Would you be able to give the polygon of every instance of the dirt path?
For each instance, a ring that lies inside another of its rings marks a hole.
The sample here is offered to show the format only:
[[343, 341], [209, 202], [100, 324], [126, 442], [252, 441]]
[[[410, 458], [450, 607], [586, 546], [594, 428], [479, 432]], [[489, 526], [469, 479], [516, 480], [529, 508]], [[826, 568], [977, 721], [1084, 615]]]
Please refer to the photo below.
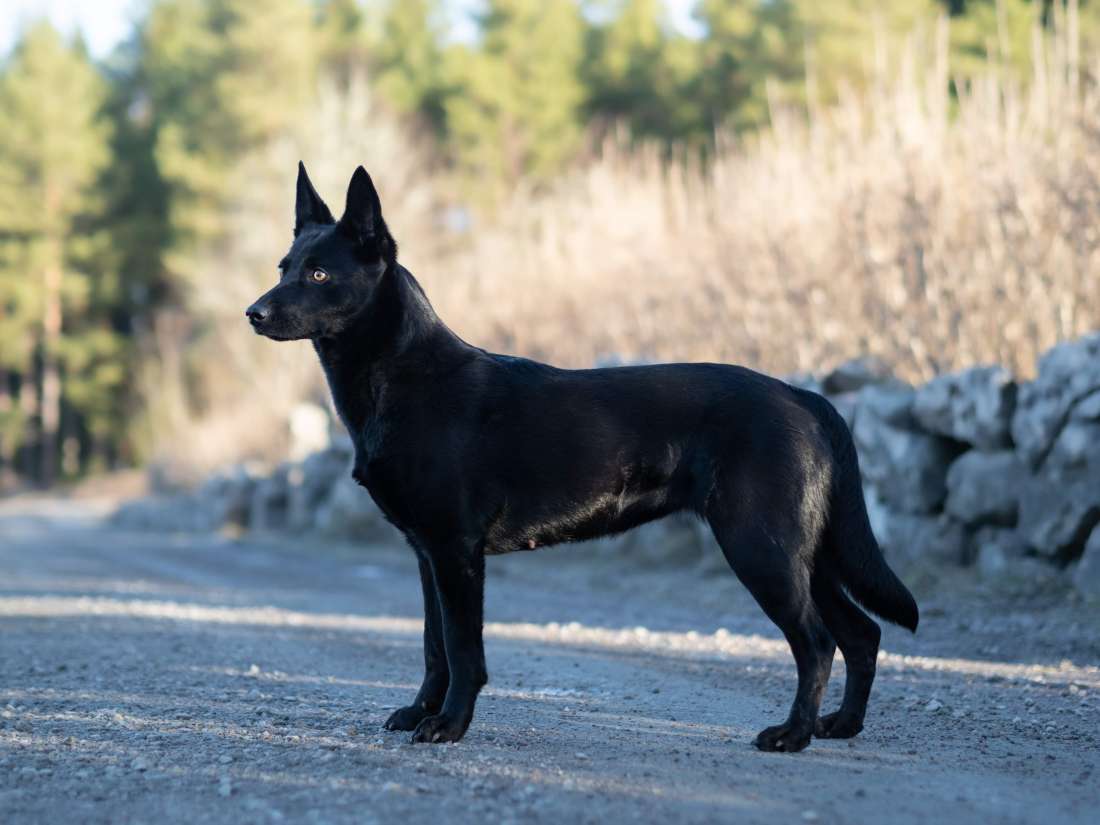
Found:
[[[490, 560], [487, 637], [490, 680], [469, 735], [457, 746], [410, 746], [407, 735], [381, 731], [388, 711], [411, 698], [420, 677], [420, 603], [412, 556], [401, 547], [317, 547], [313, 541], [233, 541], [203, 537], [119, 533], [98, 528], [69, 504], [8, 502], [0, 514], [0, 822], [487, 822], [1043, 822], [1095, 822], [1100, 787], [1100, 616], [1077, 608], [988, 606], [965, 594], [923, 600], [926, 615], [917, 638], [889, 629], [866, 732], [852, 742], [816, 741], [802, 755], [762, 754], [749, 745], [757, 729], [782, 719], [794, 688], [793, 663], [777, 633], [730, 576], [655, 569], [624, 574], [624, 562], [561, 550]], [[844, 668], [838, 660], [826, 705], [838, 702]]]

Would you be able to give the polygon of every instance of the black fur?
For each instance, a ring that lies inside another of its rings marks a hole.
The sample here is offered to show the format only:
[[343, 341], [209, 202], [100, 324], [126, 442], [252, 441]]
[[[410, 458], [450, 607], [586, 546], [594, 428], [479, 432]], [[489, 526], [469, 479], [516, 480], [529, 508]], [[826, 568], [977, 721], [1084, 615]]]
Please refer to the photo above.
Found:
[[[759, 733], [755, 744], [765, 750], [800, 751], [812, 736], [848, 737], [860, 732], [875, 670], [880, 630], [853, 602], [914, 631], [919, 617], [914, 599], [885, 563], [868, 523], [855, 450], [847, 426], [825, 398], [744, 368], [713, 364], [682, 364], [567, 371], [521, 358], [490, 353], [465, 343], [438, 318], [414, 277], [400, 265], [374, 187], [362, 167], [354, 172], [343, 217], [335, 222], [300, 166], [294, 242], [281, 265], [282, 279], [247, 311], [256, 331], [277, 340], [312, 339], [328, 379], [335, 405], [355, 444], [354, 474], [417, 554], [425, 600], [425, 680], [413, 703], [390, 716], [388, 729], [414, 730], [413, 741], [454, 741], [464, 736], [487, 675], [482, 644], [484, 556], [607, 535], [686, 509], [707, 520], [734, 571], [786, 636], [798, 665], [798, 690], [788, 719]], [[848, 665], [847, 686], [839, 712], [818, 718], [818, 709], [838, 644]]]

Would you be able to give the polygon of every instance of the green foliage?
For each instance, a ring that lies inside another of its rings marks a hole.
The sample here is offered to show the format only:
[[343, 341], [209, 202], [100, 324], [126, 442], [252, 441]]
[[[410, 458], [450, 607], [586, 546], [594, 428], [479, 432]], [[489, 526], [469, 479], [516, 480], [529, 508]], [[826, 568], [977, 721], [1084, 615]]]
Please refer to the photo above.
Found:
[[885, 69], [907, 36], [932, 25], [943, 8], [934, 0], [894, 0], [884, 3], [874, 0], [792, 0], [793, 9], [802, 35], [809, 65], [807, 69], [826, 98], [835, 94], [840, 84], [846, 82], [861, 85], [873, 77], [878, 69]]
[[[987, 70], [991, 62], [1014, 74], [1017, 80], [1026, 79], [1034, 70], [1035, 35], [1041, 29], [1066, 29], [1070, 24], [1072, 5], [1068, 0], [956, 0], [951, 9], [954, 14], [951, 35], [953, 60], [957, 71], [965, 76]], [[1075, 23], [1085, 44], [1096, 44], [1100, 35], [1100, 3], [1095, 0], [1078, 0]]]
[[0, 192], [0, 214], [5, 236], [18, 236], [27, 243], [42, 237], [64, 235], [89, 202], [88, 188], [107, 161], [107, 125], [99, 117], [105, 95], [104, 83], [79, 46], [66, 44], [51, 26], [39, 23], [28, 31], [0, 77], [0, 153], [6, 184]]
[[696, 142], [700, 137], [700, 108], [696, 88], [700, 70], [699, 43], [669, 29], [666, 6], [659, 0], [611, 0], [597, 9], [597, 22], [588, 28], [581, 77], [587, 93], [584, 120], [597, 134], [626, 126], [634, 140], [656, 140], [666, 144], [676, 141]]
[[103, 236], [93, 227], [104, 205], [95, 185], [109, 162], [110, 130], [103, 111], [108, 89], [79, 44], [67, 44], [49, 24], [38, 24], [28, 30], [0, 76], [0, 342], [0, 378], [6, 398], [15, 386], [21, 401], [19, 412], [8, 411], [3, 422], [2, 455], [30, 442], [26, 410], [37, 410], [36, 449], [44, 478], [54, 473], [61, 418], [61, 397], [54, 389], [58, 381], [83, 384], [83, 392], [69, 402], [77, 427], [86, 425], [116, 403], [123, 378], [118, 367], [99, 372], [86, 371], [64, 357], [80, 340], [97, 340], [118, 354], [121, 344], [110, 325], [110, 304], [114, 295], [100, 266]]
[[807, 22], [798, 15], [799, 9], [789, 0], [773, 0], [769, 2], [745, 2], [741, 0], [702, 0], [698, 7], [698, 16], [706, 27], [707, 35], [702, 44], [703, 66], [699, 80], [699, 96], [702, 103], [704, 121], [712, 129], [724, 126], [759, 127], [768, 119], [769, 82], [777, 89], [793, 83], [802, 76], [802, 40]]
[[584, 81], [589, 90], [587, 109], [590, 116], [629, 124], [631, 133], [639, 137], [663, 136], [668, 128], [666, 107], [671, 90], [664, 82], [669, 76], [666, 70], [665, 55], [668, 39], [661, 26], [662, 5], [659, 0], [623, 0], [610, 9], [610, 23], [592, 27], [587, 39], [584, 67]]
[[965, 74], [973, 73], [991, 60], [1020, 72], [1026, 72], [1030, 65], [1031, 39], [1035, 25], [1041, 21], [1043, 12], [1042, 5], [1025, 0], [971, 0], [965, 4], [965, 13], [958, 16], [952, 27], [952, 45], [958, 69]]
[[448, 55], [447, 70], [456, 88], [445, 101], [446, 127], [457, 160], [479, 183], [514, 185], [523, 179], [543, 182], [560, 169], [580, 145], [581, 131], [580, 115], [585, 96], [580, 73], [583, 54], [584, 25], [577, 5], [571, 0], [490, 0], [480, 22], [482, 37], [480, 45], [455, 47]]
[[403, 113], [421, 115], [439, 131], [443, 128], [445, 78], [443, 72], [443, 56], [438, 16], [439, 8], [433, 0], [389, 0], [383, 19], [382, 31], [372, 59], [376, 67], [376, 88], [385, 99]]
[[317, 43], [319, 63], [346, 87], [355, 73], [368, 64], [370, 50], [370, 39], [366, 26], [366, 20], [363, 9], [357, 0], [315, 0], [316, 10], [316, 32], [314, 36]]

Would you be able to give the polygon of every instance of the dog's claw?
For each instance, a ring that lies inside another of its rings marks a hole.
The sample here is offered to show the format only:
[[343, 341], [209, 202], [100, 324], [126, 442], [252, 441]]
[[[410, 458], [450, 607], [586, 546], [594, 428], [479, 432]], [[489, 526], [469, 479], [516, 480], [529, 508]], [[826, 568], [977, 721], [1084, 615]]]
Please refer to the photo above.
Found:
[[851, 716], [845, 715], [842, 711], [838, 711], [821, 717], [817, 721], [814, 735], [819, 738], [832, 738], [843, 739], [852, 738], [862, 731], [863, 726], [861, 721]]
[[760, 750], [776, 752], [795, 752], [803, 750], [809, 743], [811, 739], [811, 730], [804, 731], [785, 722], [784, 724], [767, 728], [759, 733], [754, 742], [755, 746]]
[[418, 705], [413, 705], [403, 707], [393, 712], [384, 724], [385, 729], [391, 731], [413, 731], [425, 717], [429, 716], [430, 712]]
[[426, 716], [416, 727], [411, 739], [412, 743], [432, 743], [455, 742], [461, 740], [469, 724], [464, 724], [442, 713], [436, 715]]

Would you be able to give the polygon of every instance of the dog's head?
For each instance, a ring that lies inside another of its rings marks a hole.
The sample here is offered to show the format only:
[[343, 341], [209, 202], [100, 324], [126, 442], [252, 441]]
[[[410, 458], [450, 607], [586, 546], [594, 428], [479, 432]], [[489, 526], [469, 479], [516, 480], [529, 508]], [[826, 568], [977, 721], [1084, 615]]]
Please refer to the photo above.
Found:
[[314, 339], [336, 335], [346, 329], [369, 307], [383, 280], [396, 264], [397, 247], [383, 220], [378, 194], [368, 174], [360, 165], [350, 180], [344, 215], [337, 222], [312, 185], [304, 166], [300, 162], [298, 171], [293, 244], [279, 265], [279, 283], [253, 303], [245, 312], [256, 332], [276, 340]]

